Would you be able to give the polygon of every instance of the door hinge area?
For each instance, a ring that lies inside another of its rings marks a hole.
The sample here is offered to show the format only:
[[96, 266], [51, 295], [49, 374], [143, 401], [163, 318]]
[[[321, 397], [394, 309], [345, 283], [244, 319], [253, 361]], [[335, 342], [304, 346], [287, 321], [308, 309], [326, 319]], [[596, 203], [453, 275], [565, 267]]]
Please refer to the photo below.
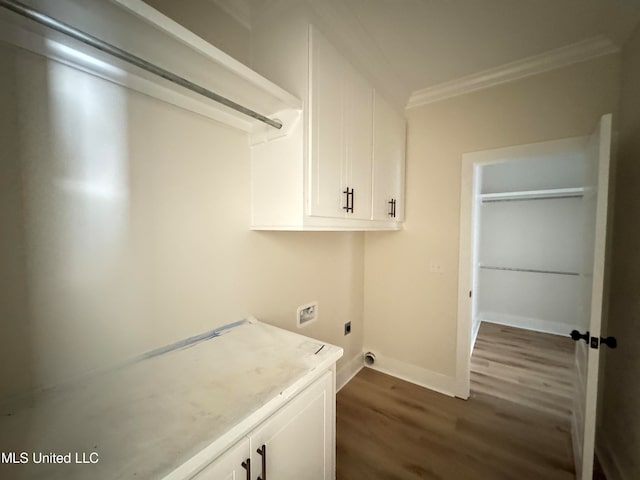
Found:
[[469, 293], [469, 298], [472, 298], [472, 290], [470, 290]]

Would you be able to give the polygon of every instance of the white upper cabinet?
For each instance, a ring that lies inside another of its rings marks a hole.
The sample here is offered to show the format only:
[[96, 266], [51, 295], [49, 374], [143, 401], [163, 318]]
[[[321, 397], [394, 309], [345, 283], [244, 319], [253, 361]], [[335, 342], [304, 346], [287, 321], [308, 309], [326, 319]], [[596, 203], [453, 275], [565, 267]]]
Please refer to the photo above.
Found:
[[[401, 216], [389, 216], [385, 208], [392, 198], [397, 202], [396, 212], [401, 208], [404, 165], [404, 123], [402, 117], [377, 94], [373, 87], [327, 38], [311, 25], [296, 25], [286, 34], [289, 23], [257, 30], [258, 46], [256, 67], [268, 77], [297, 93], [307, 94], [298, 126], [283, 138], [252, 144], [251, 174], [252, 178], [252, 228], [258, 230], [395, 230], [400, 228]], [[286, 52], [287, 58], [275, 57], [274, 52]], [[374, 113], [374, 100], [384, 106]], [[306, 48], [300, 48], [303, 33]]]
[[325, 39], [314, 32], [310, 39], [310, 61], [311, 65], [310, 82], [310, 93], [311, 117], [309, 134], [311, 147], [310, 151], [311, 167], [309, 189], [309, 215], [328, 217], [344, 216], [343, 203], [340, 192], [346, 180], [345, 176], [346, 170], [344, 165], [346, 136], [343, 112], [344, 102], [346, 97], [344, 72], [346, 63], [342, 57]]
[[315, 216], [369, 220], [371, 216], [371, 177], [372, 143], [372, 105], [373, 89], [367, 82], [316, 29], [312, 29], [310, 44], [311, 75], [310, 79], [311, 105], [310, 140], [311, 147], [310, 164], [310, 186], [309, 215]]
[[372, 165], [373, 117], [373, 89], [359, 73], [348, 64], [345, 73], [346, 95], [344, 105], [343, 116], [345, 120], [346, 144], [346, 153], [345, 160], [346, 174], [342, 184], [350, 191], [350, 215], [354, 218], [366, 220], [371, 219]]
[[394, 111], [392, 107], [376, 91], [374, 109], [373, 158], [373, 170], [372, 219], [377, 220], [384, 220], [391, 219], [395, 221], [402, 221], [404, 217], [404, 200], [403, 191], [404, 187], [405, 143], [405, 119]]

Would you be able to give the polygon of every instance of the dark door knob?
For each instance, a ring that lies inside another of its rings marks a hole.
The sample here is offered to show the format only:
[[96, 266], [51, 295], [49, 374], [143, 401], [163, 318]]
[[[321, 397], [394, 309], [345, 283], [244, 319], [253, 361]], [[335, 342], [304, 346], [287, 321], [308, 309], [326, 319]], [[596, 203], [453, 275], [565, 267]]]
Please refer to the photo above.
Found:
[[609, 348], [614, 349], [617, 347], [617, 341], [615, 337], [601, 337], [600, 339], [600, 343], [603, 344], [607, 345]]
[[572, 340], [577, 341], [581, 339], [585, 341], [585, 343], [589, 343], [589, 331], [588, 331], [583, 334], [576, 330], [572, 330], [570, 335], [572, 339]]

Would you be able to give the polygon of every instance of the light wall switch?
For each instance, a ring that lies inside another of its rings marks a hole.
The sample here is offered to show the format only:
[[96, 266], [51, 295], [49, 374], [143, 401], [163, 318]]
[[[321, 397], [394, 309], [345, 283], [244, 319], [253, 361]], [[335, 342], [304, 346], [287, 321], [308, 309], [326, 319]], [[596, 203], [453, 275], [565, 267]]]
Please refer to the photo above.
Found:
[[430, 264], [430, 272], [433, 273], [437, 273], [441, 274], [444, 273], [444, 269], [441, 263], [436, 261], [431, 261]]

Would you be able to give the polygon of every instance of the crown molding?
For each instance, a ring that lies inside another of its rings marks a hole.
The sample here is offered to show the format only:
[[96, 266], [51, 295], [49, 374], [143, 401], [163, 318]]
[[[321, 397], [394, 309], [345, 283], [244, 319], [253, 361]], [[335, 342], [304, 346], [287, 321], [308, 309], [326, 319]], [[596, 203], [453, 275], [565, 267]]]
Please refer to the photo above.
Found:
[[619, 52], [620, 48], [605, 36], [599, 36], [510, 63], [453, 80], [415, 91], [411, 95], [405, 108], [410, 109], [425, 105], [445, 99], [506, 83], [602, 56]]

